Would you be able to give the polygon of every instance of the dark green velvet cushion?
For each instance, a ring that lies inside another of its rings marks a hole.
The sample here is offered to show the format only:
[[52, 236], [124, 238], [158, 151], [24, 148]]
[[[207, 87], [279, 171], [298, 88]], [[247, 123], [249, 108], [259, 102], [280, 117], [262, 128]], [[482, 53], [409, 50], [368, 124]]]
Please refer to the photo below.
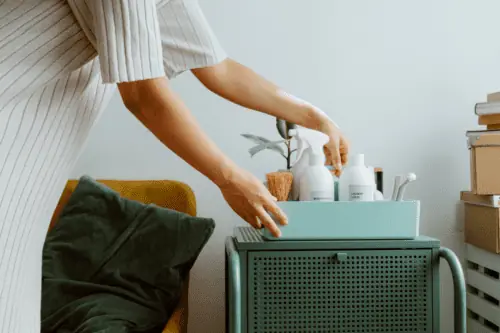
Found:
[[121, 198], [117, 193], [88, 177], [83, 177], [65, 207], [56, 226], [49, 233], [43, 250], [42, 333], [77, 333], [160, 332], [173, 312], [181, 296], [183, 283], [196, 259], [213, 232], [214, 220], [198, 218], [174, 211]]

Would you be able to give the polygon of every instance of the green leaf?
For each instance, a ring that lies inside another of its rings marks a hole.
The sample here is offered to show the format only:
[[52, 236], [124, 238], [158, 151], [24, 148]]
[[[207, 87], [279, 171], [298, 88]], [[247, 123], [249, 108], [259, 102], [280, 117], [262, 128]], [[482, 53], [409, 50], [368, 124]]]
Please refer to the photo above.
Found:
[[263, 137], [251, 134], [249, 134], [245, 133], [240, 135], [247, 139], [257, 144], [259, 144], [268, 143], [272, 141]]
[[281, 140], [279, 141], [269, 142], [260, 144], [250, 149], [249, 148], [249, 152], [252, 157], [256, 155], [258, 153], [266, 149], [272, 150], [279, 153], [280, 154], [284, 157], [286, 158], [285, 152], [281, 144], [287, 141], [285, 140]]
[[286, 121], [282, 119], [276, 118], [276, 126], [279, 133], [282, 138], [286, 139], [290, 139], [289, 132], [292, 128], [293, 129], [297, 128], [297, 125], [293, 123]]
[[[297, 127], [297, 125], [293, 123], [289, 122], [286, 122], [287, 134], [288, 134], [290, 130], [298, 128]], [[288, 136], [287, 138], [289, 138]]]
[[278, 132], [283, 139], [287, 139], [288, 137], [287, 129], [287, 125], [286, 121], [282, 120], [283, 119], [276, 118], [276, 125]]

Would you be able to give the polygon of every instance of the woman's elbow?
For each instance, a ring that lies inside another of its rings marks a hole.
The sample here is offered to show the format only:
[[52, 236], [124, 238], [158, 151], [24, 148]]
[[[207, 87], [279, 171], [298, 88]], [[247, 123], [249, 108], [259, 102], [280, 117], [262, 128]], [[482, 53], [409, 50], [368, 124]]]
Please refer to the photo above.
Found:
[[140, 108], [141, 94], [135, 82], [128, 82], [124, 83], [119, 83], [118, 88], [123, 103], [126, 108], [133, 113], [139, 112]]
[[130, 82], [119, 83], [118, 88], [123, 102], [126, 108], [133, 113], [138, 113], [145, 109], [149, 108], [158, 98], [161, 94], [166, 92], [165, 89], [169, 87], [166, 84], [166, 78], [160, 78], [156, 79], [152, 79]]

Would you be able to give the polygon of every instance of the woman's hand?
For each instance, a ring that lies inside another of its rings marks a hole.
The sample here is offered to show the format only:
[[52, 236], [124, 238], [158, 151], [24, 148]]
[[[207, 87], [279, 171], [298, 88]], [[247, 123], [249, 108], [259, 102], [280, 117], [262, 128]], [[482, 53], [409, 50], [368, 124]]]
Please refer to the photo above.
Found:
[[247, 108], [259, 111], [304, 127], [321, 131], [331, 138], [325, 150], [328, 164], [335, 166], [335, 171], [338, 177], [342, 170], [342, 165], [346, 164], [349, 150], [347, 141], [333, 121], [320, 109], [307, 102], [284, 91], [249, 68], [230, 59], [226, 60], [216, 65], [192, 70], [194, 74], [207, 88], [226, 99]]
[[348, 161], [349, 145], [346, 139], [339, 129], [336, 124], [327, 117], [321, 120], [321, 125], [319, 126], [319, 130], [329, 136], [330, 140], [325, 146], [324, 149], [327, 162], [328, 165], [332, 165], [335, 169], [334, 172], [338, 178], [342, 172], [342, 168]]
[[274, 198], [260, 181], [250, 173], [237, 166], [221, 152], [199, 126], [187, 108], [177, 95], [170, 88], [166, 78], [153, 79], [118, 84], [120, 93], [127, 108], [163, 143], [192, 166], [206, 176], [221, 189], [223, 196], [231, 207], [237, 214], [254, 227], [259, 228], [263, 225], [271, 231], [273, 235], [280, 236], [280, 231], [269, 214], [273, 215], [280, 224], [286, 224], [287, 220], [285, 215], [277, 205]]
[[219, 187], [226, 201], [236, 214], [255, 228], [259, 229], [263, 226], [269, 230], [276, 238], [282, 234], [270, 214], [274, 216], [275, 220], [282, 225], [287, 225], [287, 219], [284, 213], [276, 204], [276, 199], [271, 195], [262, 182], [250, 173], [245, 170], [237, 168], [232, 176], [230, 181], [226, 182]]

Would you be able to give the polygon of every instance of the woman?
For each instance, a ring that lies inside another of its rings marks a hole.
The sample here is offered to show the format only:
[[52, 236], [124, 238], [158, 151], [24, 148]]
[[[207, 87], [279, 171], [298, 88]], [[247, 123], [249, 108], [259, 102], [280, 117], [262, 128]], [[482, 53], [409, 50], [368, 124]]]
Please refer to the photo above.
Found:
[[287, 94], [249, 69], [225, 57], [195, 1], [186, 0], [105, 0], [0, 0], [0, 332], [19, 333], [39, 332], [41, 253], [48, 224], [61, 192], [93, 124], [117, 87], [126, 107], [163, 143], [218, 186], [227, 202], [235, 212], [254, 227], [265, 226], [278, 236], [279, 231], [268, 212], [276, 216], [280, 223], [286, 223], [286, 218], [261, 182], [248, 172], [237, 166], [217, 148], [203, 132], [181, 100], [169, 87], [169, 79], [189, 69], [208, 89], [230, 101], [328, 134], [331, 140], [326, 148], [337, 170], [346, 162], [347, 143], [334, 122], [318, 109]]

